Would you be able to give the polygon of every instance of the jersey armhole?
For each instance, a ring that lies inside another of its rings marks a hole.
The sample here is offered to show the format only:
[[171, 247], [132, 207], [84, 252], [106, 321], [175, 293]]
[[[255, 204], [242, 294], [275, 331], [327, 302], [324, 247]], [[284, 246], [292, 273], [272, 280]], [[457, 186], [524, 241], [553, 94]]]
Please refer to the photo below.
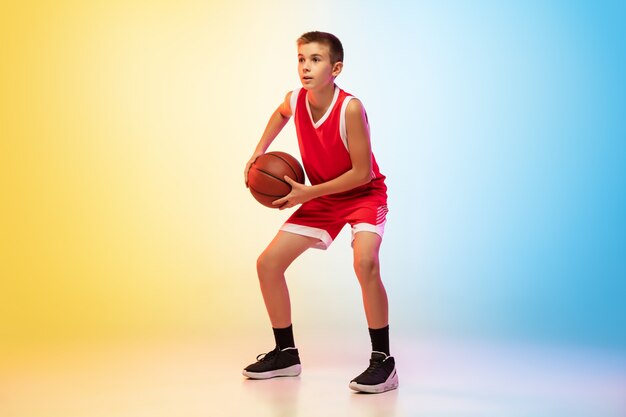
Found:
[[345, 115], [348, 103], [355, 97], [351, 96], [347, 96], [343, 101], [340, 113], [340, 119], [339, 124], [340, 136], [345, 147], [347, 151], [348, 149], [347, 135], [346, 120]]
[[294, 90], [293, 89], [290, 99], [290, 104], [292, 115], [293, 116], [295, 116], [295, 113], [297, 105], [297, 101], [299, 93], [301, 89], [302, 88], [298, 88]]

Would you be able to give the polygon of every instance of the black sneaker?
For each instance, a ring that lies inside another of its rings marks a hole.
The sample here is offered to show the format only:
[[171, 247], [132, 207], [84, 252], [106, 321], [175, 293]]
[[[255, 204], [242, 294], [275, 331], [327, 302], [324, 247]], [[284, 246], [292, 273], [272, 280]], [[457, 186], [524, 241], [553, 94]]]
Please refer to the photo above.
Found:
[[395, 367], [395, 361], [393, 357], [389, 356], [382, 352], [373, 351], [371, 357], [369, 366], [365, 371], [350, 382], [349, 387], [354, 390], [369, 393], [380, 393], [391, 390], [396, 389], [399, 383], [397, 373]]
[[293, 347], [287, 348], [281, 350], [277, 347], [268, 353], [257, 355], [257, 362], [246, 367], [242, 372], [244, 376], [253, 379], [267, 379], [277, 377], [293, 377], [298, 376], [301, 372], [301, 364], [297, 348]]

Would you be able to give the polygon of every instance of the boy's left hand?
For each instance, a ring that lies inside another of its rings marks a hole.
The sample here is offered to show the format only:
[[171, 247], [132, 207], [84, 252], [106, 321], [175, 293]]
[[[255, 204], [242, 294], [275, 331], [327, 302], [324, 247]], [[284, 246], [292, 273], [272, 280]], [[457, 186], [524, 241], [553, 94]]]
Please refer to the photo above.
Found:
[[272, 202], [273, 205], [279, 206], [280, 210], [293, 207], [299, 204], [305, 203], [313, 198], [310, 191], [311, 187], [297, 182], [287, 176], [284, 176], [285, 181], [291, 185], [292, 189], [290, 193], [286, 196]]

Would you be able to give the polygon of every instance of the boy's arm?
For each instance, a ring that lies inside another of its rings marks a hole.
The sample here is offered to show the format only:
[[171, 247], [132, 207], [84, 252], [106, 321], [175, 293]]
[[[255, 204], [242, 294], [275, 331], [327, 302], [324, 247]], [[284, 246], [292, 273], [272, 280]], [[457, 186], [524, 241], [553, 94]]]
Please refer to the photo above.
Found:
[[248, 185], [248, 173], [250, 168], [253, 163], [260, 155], [264, 154], [267, 149], [289, 120], [292, 114], [290, 105], [291, 91], [285, 97], [284, 101], [282, 102], [270, 117], [270, 118], [263, 134], [250, 159], [246, 164], [244, 171], [244, 177], [246, 188]]
[[301, 185], [288, 177], [284, 178], [292, 185], [292, 191], [286, 196], [273, 202], [274, 205], [278, 205], [282, 209], [291, 207], [321, 196], [347, 191], [370, 182], [371, 178], [372, 162], [369, 129], [364, 109], [360, 101], [353, 98], [348, 104], [346, 110], [346, 127], [348, 147], [352, 164], [352, 168], [340, 176], [329, 181], [312, 186]]

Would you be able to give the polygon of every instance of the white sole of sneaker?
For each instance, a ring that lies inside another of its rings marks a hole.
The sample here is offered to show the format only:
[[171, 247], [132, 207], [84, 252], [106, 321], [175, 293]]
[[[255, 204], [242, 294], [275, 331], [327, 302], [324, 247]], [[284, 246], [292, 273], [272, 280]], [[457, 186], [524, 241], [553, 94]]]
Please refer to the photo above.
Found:
[[349, 388], [356, 391], [368, 393], [381, 393], [398, 388], [399, 382], [397, 373], [395, 369], [394, 370], [389, 377], [385, 382], [377, 385], [365, 385], [359, 384], [354, 381], [350, 382]]
[[278, 377], [294, 377], [300, 375], [301, 371], [301, 364], [297, 364], [292, 366], [285, 368], [272, 371], [262, 372], [251, 372], [243, 370], [242, 374], [247, 377], [253, 379], [268, 379]]

